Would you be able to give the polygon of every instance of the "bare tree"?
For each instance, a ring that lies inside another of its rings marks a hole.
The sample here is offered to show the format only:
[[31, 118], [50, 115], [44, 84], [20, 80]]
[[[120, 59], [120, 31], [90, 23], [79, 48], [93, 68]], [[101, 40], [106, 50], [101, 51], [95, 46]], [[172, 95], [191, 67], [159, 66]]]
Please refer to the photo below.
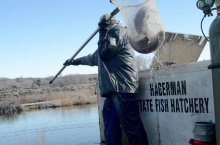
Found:
[[150, 59], [143, 57], [145, 56], [139, 55], [137, 56], [135, 56], [135, 60], [138, 70], [142, 70], [150, 68], [149, 67], [149, 63], [151, 62]]

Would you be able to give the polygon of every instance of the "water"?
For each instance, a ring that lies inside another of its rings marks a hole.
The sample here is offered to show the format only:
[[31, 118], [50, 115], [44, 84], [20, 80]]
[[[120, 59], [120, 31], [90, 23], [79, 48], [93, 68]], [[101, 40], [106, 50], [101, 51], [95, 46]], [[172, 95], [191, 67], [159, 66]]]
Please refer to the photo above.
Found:
[[23, 112], [20, 114], [16, 114], [9, 116], [0, 116], [0, 144], [5, 145], [13, 145], [17, 144], [19, 145], [32, 144], [37, 145], [41, 144], [52, 145], [92, 145], [99, 144], [100, 142], [99, 120], [98, 117], [98, 105], [86, 105], [84, 106], [64, 107], [53, 109], [37, 110], [33, 111]]

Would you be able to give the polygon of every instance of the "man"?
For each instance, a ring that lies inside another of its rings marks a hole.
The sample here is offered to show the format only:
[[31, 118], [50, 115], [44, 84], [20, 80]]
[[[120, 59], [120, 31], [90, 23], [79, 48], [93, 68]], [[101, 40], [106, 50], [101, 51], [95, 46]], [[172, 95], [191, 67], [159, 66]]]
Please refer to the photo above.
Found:
[[121, 145], [121, 139], [122, 131], [121, 127], [123, 128], [127, 136], [130, 145], [148, 145], [147, 135], [144, 129], [143, 124], [139, 115], [139, 108], [136, 101], [135, 96], [137, 92], [138, 82], [138, 77], [137, 68], [134, 59], [134, 52], [129, 42], [129, 39], [127, 34], [127, 30], [121, 23], [117, 23], [114, 17], [108, 22], [106, 21], [110, 14], [105, 14], [100, 18], [100, 22], [98, 24], [100, 28], [99, 34], [98, 49], [92, 54], [74, 60], [68, 63], [69, 59], [65, 61], [64, 65], [83, 65], [98, 66], [98, 75], [100, 91], [102, 97], [106, 97], [102, 113], [103, 113], [103, 117], [105, 130], [105, 137], [106, 145]]

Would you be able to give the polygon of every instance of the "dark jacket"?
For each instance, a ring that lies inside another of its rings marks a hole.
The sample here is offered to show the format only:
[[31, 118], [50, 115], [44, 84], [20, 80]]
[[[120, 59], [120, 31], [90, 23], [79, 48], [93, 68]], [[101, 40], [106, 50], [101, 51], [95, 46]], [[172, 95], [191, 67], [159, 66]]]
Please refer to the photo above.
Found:
[[138, 82], [138, 76], [136, 64], [134, 60], [134, 51], [131, 46], [129, 42], [129, 39], [127, 33], [127, 29], [121, 25], [118, 24], [114, 26], [108, 32], [106, 39], [100, 43], [98, 49], [92, 54], [79, 58], [81, 60], [81, 64], [83, 65], [98, 66], [98, 76], [100, 91], [102, 97], [106, 97], [109, 93], [117, 92], [124, 93], [135, 93], [137, 92]]

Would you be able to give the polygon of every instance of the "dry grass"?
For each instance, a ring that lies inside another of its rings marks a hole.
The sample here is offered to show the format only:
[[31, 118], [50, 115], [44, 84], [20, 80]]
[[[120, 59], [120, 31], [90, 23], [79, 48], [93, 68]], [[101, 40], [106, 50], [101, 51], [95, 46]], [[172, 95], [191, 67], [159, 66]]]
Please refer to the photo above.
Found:
[[[21, 104], [33, 103], [42, 102], [57, 100], [62, 100], [60, 99], [67, 100], [80, 100], [75, 98], [80, 98], [81, 101], [85, 101], [86, 102], [82, 104], [85, 104], [90, 100], [89, 98], [94, 95], [94, 91], [92, 90], [81, 90], [79, 91], [72, 91], [56, 92], [52, 92], [41, 94], [35, 94], [23, 96], [19, 96], [18, 99], [18, 103]], [[81, 105], [82, 103], [82, 102], [80, 103]]]
[[73, 98], [69, 98], [62, 101], [62, 106], [68, 106], [75, 105], [79, 105], [92, 104], [97, 103], [97, 97], [95, 96], [86, 96], [79, 94], [77, 96]]
[[23, 96], [19, 97], [18, 102], [21, 104], [23, 104], [24, 108], [29, 109], [37, 109], [51, 108], [58, 107], [75, 105], [79, 105], [92, 104], [97, 103], [97, 98], [93, 90], [90, 90], [86, 89], [88, 90], [73, 91], [55, 92], [45, 93], [41, 95], [39, 94]]
[[[3, 102], [2, 100], [0, 103], [0, 115], [4, 114], [8, 114], [21, 111], [24, 109], [22, 104], [37, 103], [41, 102], [43, 103], [42, 104], [32, 106], [32, 108], [30, 105], [29, 109], [33, 109], [42, 108], [40, 109], [51, 107], [59, 107], [64, 106], [79, 105], [92, 104], [97, 103], [97, 98], [94, 93], [94, 90], [85, 89], [81, 89], [83, 90], [73, 91], [56, 92], [52, 92], [41, 94], [33, 94], [24, 96], [14, 97], [6, 97]], [[53, 101], [54, 101], [57, 100], [58, 104], [54, 104]], [[47, 102], [51, 102], [50, 103], [46, 103]], [[45, 103], [45, 104], [43, 104], [44, 101]]]

